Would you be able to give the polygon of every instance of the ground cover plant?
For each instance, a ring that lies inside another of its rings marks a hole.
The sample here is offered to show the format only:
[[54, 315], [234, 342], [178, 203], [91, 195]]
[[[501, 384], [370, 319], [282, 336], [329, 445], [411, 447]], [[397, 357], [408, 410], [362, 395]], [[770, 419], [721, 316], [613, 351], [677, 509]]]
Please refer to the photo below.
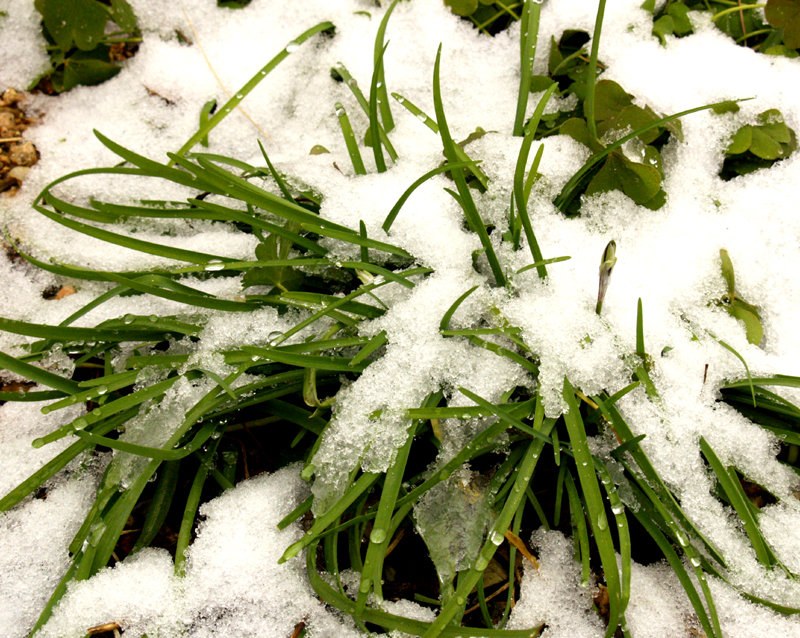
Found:
[[[427, 636], [798, 635], [798, 427], [796, 347], [790, 343], [797, 304], [791, 270], [798, 260], [796, 220], [783, 209], [796, 200], [796, 93], [768, 90], [775, 78], [798, 73], [793, 57], [771, 58], [729, 43], [710, 14], [654, 6], [592, 7], [588, 13], [567, 2], [480, 5], [513, 19], [492, 39], [486, 17], [461, 21], [446, 9], [411, 2], [289, 9], [274, 24], [273, 58], [233, 59], [230, 91], [209, 96], [206, 81], [180, 76], [195, 89], [184, 95], [156, 59], [200, 47], [214, 66], [225, 56], [211, 34], [223, 15], [234, 38], [275, 7], [189, 6], [191, 45], [183, 16], [168, 17], [145, 0], [131, 3], [144, 34], [136, 73], [114, 78], [137, 88], [149, 142], [169, 150], [159, 157], [122, 126], [83, 126], [102, 155], [70, 173], [48, 156], [57, 141], [42, 136], [43, 160], [7, 210], [9, 277], [77, 290], [38, 315], [44, 300], [5, 300], [1, 362], [7, 384], [2, 418], [31, 424], [3, 441], [8, 464], [0, 502], [8, 635], [77, 636], [88, 634], [349, 636], [372, 632]], [[621, 74], [634, 43], [653, 66], [663, 54], [662, 84], [669, 64], [698, 65], [696, 50], [679, 48], [699, 41], [748, 67], [748, 86], [703, 80], [687, 98], [643, 81], [640, 66]], [[675, 14], [691, 22], [692, 32], [670, 34], [662, 17]], [[241, 106], [255, 122], [279, 122], [266, 134], [236, 120]], [[78, 94], [69, 122], [100, 87]], [[748, 94], [756, 74], [767, 97]], [[756, 202], [770, 214], [751, 221]]]

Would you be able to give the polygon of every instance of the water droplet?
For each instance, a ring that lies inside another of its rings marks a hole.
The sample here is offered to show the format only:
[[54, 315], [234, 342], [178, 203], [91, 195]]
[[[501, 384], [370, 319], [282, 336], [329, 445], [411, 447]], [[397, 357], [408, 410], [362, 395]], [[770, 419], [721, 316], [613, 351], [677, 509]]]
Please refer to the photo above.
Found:
[[46, 406], [45, 406], [41, 408], [41, 413], [45, 415], [50, 413], [52, 411], [50, 407]]
[[622, 504], [621, 503], [616, 505], [612, 506], [612, 512], [616, 515], [620, 515], [624, 512], [624, 508]]
[[270, 345], [275, 345], [275, 342], [282, 336], [282, 332], [278, 331], [274, 331], [269, 333], [268, 338]]
[[153, 314], [148, 316], [148, 318], [151, 323], [156, 323], [159, 321], [159, 317], [157, 315]]
[[386, 538], [386, 531], [381, 528], [374, 528], [371, 532], [370, 537], [370, 541], [374, 543], [379, 544], [384, 542]]
[[88, 421], [84, 418], [83, 417], [76, 419], [72, 424], [73, 428], [76, 430], [81, 430], [85, 429], [88, 425]]
[[405, 102], [405, 98], [401, 97], [397, 97], [397, 101], [401, 104], [404, 104]]
[[285, 49], [287, 53], [292, 53], [299, 49], [299, 45], [297, 42], [293, 41], [287, 45]]
[[599, 530], [603, 531], [607, 529], [607, 522], [604, 513], [601, 512], [598, 516], [597, 519], [597, 526]]
[[580, 464], [584, 467], [587, 467], [588, 465], [588, 461], [585, 461]]
[[695, 556], [690, 559], [691, 564], [695, 567], [699, 567], [701, 564], [701, 560], [700, 558]]
[[263, 70], [259, 73], [263, 76], [265, 76], [267, 73], [267, 71], [265, 70]]
[[205, 269], [207, 271], [218, 271], [224, 269], [224, 263], [220, 260], [211, 260], [206, 264]]
[[424, 113], [420, 113], [416, 116], [421, 122], [426, 123], [427, 123], [428, 118]]
[[456, 596], [456, 601], [459, 606], [464, 605], [465, 601], [464, 597], [460, 596]]
[[239, 100], [243, 99], [244, 95], [241, 93], [240, 93], [236, 95], [236, 99], [240, 99]]
[[450, 476], [451, 472], [448, 470], [442, 470], [440, 473], [440, 478], [442, 481], [447, 480]]
[[495, 546], [499, 546], [502, 542], [504, 538], [504, 535], [498, 531], [493, 531], [490, 536], [490, 540]]
[[366, 579], [362, 580], [359, 587], [359, 591], [362, 593], [368, 593], [370, 589], [371, 585], [370, 581], [369, 579]]
[[131, 314], [126, 314], [123, 319], [124, 324], [130, 324], [135, 320], [135, 316]]
[[350, 87], [356, 87], [357, 85], [357, 80], [356, 82], [355, 78], [350, 78], [347, 83]]
[[335, 114], [337, 117], [341, 117], [345, 115], [345, 110], [342, 108], [336, 108], [335, 110]]
[[149, 478], [147, 482], [150, 483], [152, 483], [156, 481], [157, 479], [157, 473], [153, 473], [153, 475]]
[[475, 563], [474, 568], [478, 571], [484, 571], [488, 566], [489, 561], [483, 555], [479, 555]]
[[104, 385], [101, 385], [96, 388], [97, 395], [103, 395], [107, 393], [108, 391], [108, 387]]
[[102, 408], [97, 408], [92, 411], [92, 414], [97, 417], [102, 417], [103, 413], [103, 412]]
[[210, 438], [214, 440], [215, 440], [219, 439], [222, 435], [222, 433], [221, 432], [217, 430], [212, 433]]
[[379, 81], [376, 83], [376, 87], [379, 88], [381, 88], [383, 85], [383, 83]]
[[679, 531], [676, 534], [679, 543], [682, 547], [686, 547], [688, 545], [688, 541], [686, 535]]
[[257, 355], [252, 355], [251, 357], [251, 361], [256, 362], [260, 359], [259, 358]]

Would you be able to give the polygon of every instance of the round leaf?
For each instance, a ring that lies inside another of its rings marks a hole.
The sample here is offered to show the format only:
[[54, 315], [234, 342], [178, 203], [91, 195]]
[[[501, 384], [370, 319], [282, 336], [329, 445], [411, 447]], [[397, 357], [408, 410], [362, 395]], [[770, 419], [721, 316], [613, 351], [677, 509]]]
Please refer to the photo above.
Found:
[[108, 11], [101, 5], [93, 0], [44, 0], [44, 10], [45, 26], [61, 50], [66, 51], [72, 48], [73, 43], [80, 49], [84, 51], [92, 50], [98, 45], [104, 34], [106, 23], [109, 17]]
[[468, 16], [475, 12], [478, 7], [478, 0], [444, 0], [444, 4], [449, 7], [454, 14], [464, 17]]
[[749, 149], [751, 153], [762, 159], [773, 160], [781, 158], [783, 153], [781, 145], [759, 127], [752, 127], [752, 142]]
[[749, 149], [752, 142], [753, 130], [753, 126], [745, 125], [736, 131], [727, 149], [726, 154], [731, 155], [743, 153]]

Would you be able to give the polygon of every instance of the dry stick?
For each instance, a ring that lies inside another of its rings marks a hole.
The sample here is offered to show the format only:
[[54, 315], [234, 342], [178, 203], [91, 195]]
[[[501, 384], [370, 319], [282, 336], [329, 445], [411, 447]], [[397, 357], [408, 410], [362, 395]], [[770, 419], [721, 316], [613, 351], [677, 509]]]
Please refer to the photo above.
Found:
[[[229, 99], [233, 97], [224, 84], [211, 63], [202, 45], [199, 37], [188, 14], [181, 3], [181, 8], [188, 23], [196, 42], [199, 47], [204, 58], [209, 68], [220, 86], [228, 97]], [[265, 138], [270, 138], [269, 134], [265, 132], [241, 106], [237, 105], [237, 109], [241, 111], [242, 113]]]

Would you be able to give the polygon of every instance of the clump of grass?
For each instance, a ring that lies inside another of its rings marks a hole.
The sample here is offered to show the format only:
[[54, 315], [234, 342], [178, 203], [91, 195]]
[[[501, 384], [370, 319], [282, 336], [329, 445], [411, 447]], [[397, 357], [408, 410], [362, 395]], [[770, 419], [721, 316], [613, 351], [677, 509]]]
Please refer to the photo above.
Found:
[[[251, 89], [303, 42], [334, 27], [323, 22], [295, 39], [192, 136], [164, 165], [132, 152], [97, 132], [98, 139], [124, 161], [122, 166], [73, 172], [48, 185], [36, 199], [35, 210], [72, 231], [180, 263], [175, 267], [133, 272], [111, 272], [43, 262], [20, 250], [33, 265], [65, 277], [110, 283], [110, 289], [55, 327], [0, 318], [2, 330], [38, 338], [20, 358], [0, 353], [2, 367], [50, 389], [21, 394], [7, 392], [6, 400], [49, 401], [47, 412], [84, 403], [90, 411], [34, 442], [37, 447], [70, 436], [74, 443], [0, 500], [0, 511], [11, 509], [81, 453], [100, 447], [118, 451], [101, 478], [93, 506], [69, 547], [73, 561], [34, 628], [42, 627], [70, 581], [88, 578], [123, 554], [120, 543], [126, 523], [137, 504], [145, 510], [142, 530], [130, 552], [151, 545], [168, 519], [176, 521], [175, 572], [181, 576], [198, 507], [212, 482], [224, 491], [243, 478], [231, 439], [241, 430], [281, 425], [280, 462], [302, 459], [305, 479], [314, 477], [314, 455], [330, 425], [330, 408], [343, 384], [356, 379], [380, 354], [387, 335], [359, 336], [360, 323], [386, 314], [386, 306], [363, 302], [389, 287], [413, 288], [432, 272], [401, 247], [319, 217], [319, 201], [295, 194], [264, 153], [264, 167], [213, 154], [191, 152]], [[387, 472], [352, 471], [340, 497], [327, 510], [316, 512], [304, 537], [286, 549], [281, 561], [295, 560], [304, 549], [310, 584], [324, 602], [352, 616], [361, 629], [398, 630], [421, 636], [532, 636], [542, 628], [504, 630], [518, 585], [515, 567], [517, 552], [530, 554], [521, 531], [556, 526], [572, 533], [585, 584], [593, 578], [608, 590], [607, 636], [629, 635], [624, 616], [630, 596], [632, 552], [638, 540], [631, 525], [652, 540], [678, 577], [707, 636], [723, 636], [706, 575], [726, 578], [726, 559], [695, 525], [649, 459], [616, 403], [640, 385], [654, 402], [662, 401], [649, 372], [654, 362], [645, 349], [642, 305], [640, 300], [630, 385], [587, 396], [564, 377], [562, 395], [569, 410], [559, 418], [545, 418], [541, 394], [522, 387], [510, 388], [498, 403], [489, 402], [472, 388], [457, 388], [473, 407], [450, 406], [441, 388], [405, 411], [407, 433]], [[384, 579], [385, 569], [402, 561], [425, 562], [425, 550], [404, 537], [414, 506], [468, 463], [486, 476], [486, 510], [494, 513], [459, 574], [427, 572], [407, 584], [417, 600], [439, 607], [439, 616], [431, 624], [390, 614], [370, 604], [370, 593], [380, 600], [396, 593]], [[390, 210], [383, 227], [388, 232], [412, 191], [438, 173], [449, 172], [457, 188], [452, 194], [482, 244], [489, 267], [486, 280], [512, 294], [511, 276], [494, 245], [470, 190], [487, 178], [450, 135], [439, 81], [441, 49], [432, 75], [435, 117], [420, 118], [441, 140], [447, 163], [415, 180]], [[245, 261], [143, 241], [105, 228], [123, 222], [154, 217], [216, 220], [258, 237], [254, 260]], [[291, 328], [219, 353], [230, 372], [221, 375], [173, 348], [176, 340], [195, 347], [210, 313], [251, 313], [265, 308], [300, 309]], [[528, 158], [546, 104], [559, 85], [553, 78], [528, 122], [523, 98], [513, 130], [524, 136], [514, 176], [507, 241], [518, 251], [526, 243], [539, 278], [548, 277], [547, 267], [569, 257], [548, 257], [537, 241], [528, 205], [543, 147], [528, 168]], [[136, 175], [181, 184], [196, 193], [185, 202], [133, 206], [92, 200], [90, 207], [73, 204], [53, 193], [54, 186], [84, 174]], [[798, 378], [751, 379], [752, 401], [739, 380], [724, 385], [723, 398], [787, 442], [786, 461], [796, 463], [800, 409], [765, 388], [770, 385], [800, 386]], [[475, 288], [462, 294], [440, 320], [440, 333], [444, 338], [461, 339], [515, 363], [536, 379], [539, 373], [536, 355], [520, 336], [522, 331], [494, 310], [487, 313], [487, 327], [453, 330], [449, 321]], [[369, 97], [362, 94], [342, 65], [333, 74], [351, 87], [355, 100], [369, 117], [369, 135], [378, 171], [390, 170], [382, 150], [395, 161], [383, 65], [385, 27], [395, 0], [379, 28]], [[597, 139], [595, 75], [604, 4], [601, 0], [587, 78], [587, 132], [599, 147], [555, 200], [562, 210], [597, 166], [627, 140], [707, 106], [652, 120], [617, 142], [604, 147]], [[724, 467], [707, 441], [700, 441], [703, 454], [764, 567], [786, 570], [763, 537], [734, 467]], [[71, 326], [77, 319], [118, 295], [151, 295], [181, 303], [188, 309], [179, 316], [122, 316], [85, 329]], [[196, 388], [192, 404], [167, 436], [148, 431], [149, 439], [133, 440], [124, 435], [125, 424], [169, 403], [180, 384]], [[488, 425], [434, 472], [440, 418], [485, 418]], [[216, 279], [243, 274], [244, 287], [268, 286], [266, 294], [245, 294], [241, 300], [222, 299], [181, 281], [186, 275]], [[74, 377], [60, 376], [35, 366], [56, 347], [66, 348], [77, 364]], [[342, 104], [335, 105], [356, 177], [366, 172], [358, 140]], [[537, 3], [527, 0], [522, 8], [528, 23], [521, 56], [524, 69], [536, 40]], [[359, 261], [333, 259], [322, 237], [357, 246]], [[589, 438], [605, 432], [615, 437], [619, 445], [604, 459], [590, 451]], [[603, 254], [597, 314], [616, 258], [613, 241]], [[361, 573], [357, 593], [347, 592], [340, 577], [346, 567]], [[281, 522], [283, 528], [312, 511], [312, 496]], [[489, 564], [507, 566], [504, 584], [486, 582]], [[272, 179], [281, 195], [262, 189], [261, 179]], [[742, 593], [785, 614], [798, 612]], [[398, 101], [417, 116], [421, 111], [398, 95]], [[525, 79], [519, 95], [529, 94]]]

